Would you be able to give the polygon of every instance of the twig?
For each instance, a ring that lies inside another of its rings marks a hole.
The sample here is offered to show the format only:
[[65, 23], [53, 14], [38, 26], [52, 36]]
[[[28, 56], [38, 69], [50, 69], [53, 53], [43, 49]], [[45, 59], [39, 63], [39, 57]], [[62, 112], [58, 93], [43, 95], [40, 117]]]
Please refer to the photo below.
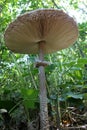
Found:
[[62, 128], [62, 130], [87, 130], [87, 125], [83, 125], [83, 126], [74, 127], [70, 127]]
[[54, 5], [57, 9], [60, 9], [60, 7], [58, 7], [58, 6], [54, 0], [52, 0], [52, 1]]

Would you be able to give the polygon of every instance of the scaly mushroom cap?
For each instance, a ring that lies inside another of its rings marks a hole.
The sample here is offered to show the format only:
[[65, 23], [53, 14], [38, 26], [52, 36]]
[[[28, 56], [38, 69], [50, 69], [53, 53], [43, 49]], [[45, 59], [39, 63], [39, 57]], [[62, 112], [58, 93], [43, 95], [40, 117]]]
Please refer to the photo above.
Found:
[[6, 44], [10, 50], [11, 50], [18, 53], [34, 54], [38, 53], [38, 42], [43, 41], [45, 42], [45, 48], [44, 53], [49, 53], [57, 51], [67, 47], [75, 42], [78, 36], [78, 29], [76, 23], [73, 18], [72, 18], [64, 12], [60, 10], [48, 9], [41, 9], [43, 10], [38, 10], [32, 11], [23, 15], [18, 17], [15, 21], [10, 24], [5, 32], [5, 40]]

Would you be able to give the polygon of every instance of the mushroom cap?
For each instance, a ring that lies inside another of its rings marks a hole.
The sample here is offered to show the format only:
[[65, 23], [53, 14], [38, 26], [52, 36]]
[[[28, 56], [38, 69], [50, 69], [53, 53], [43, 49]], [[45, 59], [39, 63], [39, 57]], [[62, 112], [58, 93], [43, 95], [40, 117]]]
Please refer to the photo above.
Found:
[[32, 11], [23, 15], [18, 17], [16, 20], [9, 24], [8, 28], [6, 29], [4, 37], [5, 37], [5, 42], [8, 48], [14, 52], [26, 54], [34, 54], [38, 53], [38, 44], [40, 41], [44, 41], [45, 42], [45, 46], [44, 53], [50, 53], [66, 48], [75, 42], [78, 36], [78, 28], [76, 23], [73, 18], [61, 10], [53, 9], [37, 9], [39, 10]]

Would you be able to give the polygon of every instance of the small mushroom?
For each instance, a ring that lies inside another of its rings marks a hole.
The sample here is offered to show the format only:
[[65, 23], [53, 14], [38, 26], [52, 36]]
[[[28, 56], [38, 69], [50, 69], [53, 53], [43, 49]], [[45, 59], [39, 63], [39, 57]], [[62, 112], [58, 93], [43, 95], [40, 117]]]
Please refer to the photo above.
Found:
[[[5, 41], [8, 48], [14, 52], [18, 53], [31, 54], [31, 53], [34, 54], [38, 53], [39, 55], [39, 61], [36, 66], [39, 67], [39, 71], [40, 87], [40, 118], [41, 130], [49, 130], [48, 112], [47, 105], [47, 99], [46, 82], [45, 77], [44, 66], [47, 65], [47, 62], [44, 62], [44, 54], [49, 53], [50, 53], [66, 48], [75, 42], [78, 36], [78, 30], [77, 25], [73, 18], [72, 18], [64, 12], [62, 10], [50, 9], [41, 9], [33, 11], [32, 11], [21, 16], [20, 16], [14, 21], [10, 24], [5, 32]], [[57, 123], [60, 124], [60, 123], [61, 122]], [[60, 125], [59, 128], [60, 130]]]

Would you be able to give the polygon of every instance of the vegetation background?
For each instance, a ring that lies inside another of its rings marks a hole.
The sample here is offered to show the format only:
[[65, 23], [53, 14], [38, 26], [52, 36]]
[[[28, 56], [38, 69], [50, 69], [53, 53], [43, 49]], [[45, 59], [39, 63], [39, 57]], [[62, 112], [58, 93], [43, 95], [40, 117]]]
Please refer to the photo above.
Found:
[[[5, 46], [4, 35], [5, 30], [10, 22], [17, 18], [17, 16], [29, 11], [41, 8], [49, 8], [62, 9], [70, 15], [75, 18], [78, 24], [79, 36], [75, 44], [64, 50], [59, 51], [55, 53], [51, 54], [45, 56], [46, 60], [51, 62], [52, 64], [45, 68], [46, 74], [47, 90], [48, 94], [49, 112], [50, 124], [53, 125], [54, 129], [57, 129], [58, 119], [58, 112], [59, 114], [62, 127], [69, 126], [74, 126], [83, 125], [87, 124], [87, 1], [85, 0], [35, 0], [37, 1], [31, 0], [0, 0], [0, 129], [3, 130], [24, 130], [30, 127], [30, 130], [34, 130], [34, 122], [37, 123], [36, 119], [38, 119], [39, 107], [39, 95], [38, 97], [39, 91], [38, 70], [34, 66], [34, 62], [37, 55], [31, 55], [15, 54], [12, 52]], [[7, 112], [2, 113], [7, 110]]]

